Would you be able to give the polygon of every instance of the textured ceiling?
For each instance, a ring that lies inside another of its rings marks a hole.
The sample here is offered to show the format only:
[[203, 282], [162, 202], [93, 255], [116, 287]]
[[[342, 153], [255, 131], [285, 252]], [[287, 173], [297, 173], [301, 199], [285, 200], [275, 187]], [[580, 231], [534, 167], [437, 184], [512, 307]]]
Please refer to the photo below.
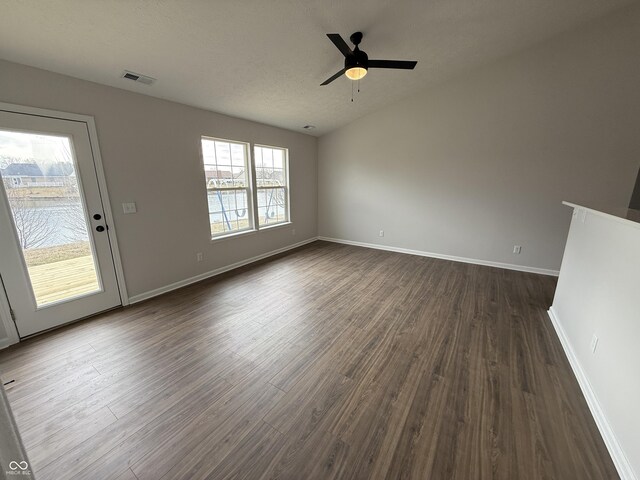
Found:
[[[630, 0], [222, 0], [4, 0], [0, 16], [0, 58], [260, 122], [300, 131], [305, 124], [317, 125], [314, 135], [323, 134], [429, 85], [572, 28], [634, 1]], [[345, 39], [356, 29], [365, 33], [361, 47], [371, 58], [419, 60], [415, 71], [373, 70], [361, 83], [361, 91], [351, 103], [351, 82], [343, 77], [322, 88], [319, 84], [342, 67], [342, 57], [324, 33], [340, 32]], [[124, 68], [159, 79], [153, 86], [141, 85], [119, 78]]]

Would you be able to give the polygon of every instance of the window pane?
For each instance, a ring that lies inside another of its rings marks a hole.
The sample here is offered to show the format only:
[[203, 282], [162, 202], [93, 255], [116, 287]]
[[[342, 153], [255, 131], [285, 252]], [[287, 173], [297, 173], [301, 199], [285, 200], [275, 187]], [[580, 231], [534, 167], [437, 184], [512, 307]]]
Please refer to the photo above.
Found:
[[288, 194], [287, 155], [286, 149], [272, 147], [256, 146], [254, 150], [256, 176], [258, 212], [258, 220], [259, 226], [268, 225], [289, 221], [288, 203], [287, 198]]
[[0, 157], [0, 182], [4, 187], [19, 242], [36, 302], [38, 307], [101, 291], [94, 255], [87, 228], [87, 216], [78, 183], [75, 158], [71, 139], [57, 136], [5, 131], [0, 131], [0, 149], [12, 154]]
[[286, 191], [284, 187], [278, 188], [262, 188], [258, 189], [258, 202], [259, 224], [262, 225], [267, 225], [287, 221], [286, 210]]
[[202, 149], [208, 200], [209, 220], [212, 236], [216, 236], [252, 228], [251, 202], [248, 197], [248, 190], [249, 184], [248, 175], [247, 146], [242, 143], [206, 138], [202, 138]]
[[209, 215], [212, 235], [217, 235], [247, 229], [251, 227], [247, 194], [247, 190], [208, 190]]
[[260, 147], [255, 147], [254, 150], [254, 156], [255, 168], [259, 168], [263, 166], [262, 155], [262, 148]]
[[284, 170], [282, 169], [274, 169], [271, 175], [272, 184], [275, 186], [285, 186], [286, 184], [286, 175]]
[[208, 188], [248, 187], [246, 152], [246, 145], [242, 144], [210, 139], [202, 139], [202, 145], [205, 174]]
[[279, 169], [283, 169], [284, 167], [284, 153], [283, 151], [278, 149], [273, 151], [273, 154], [274, 168]]

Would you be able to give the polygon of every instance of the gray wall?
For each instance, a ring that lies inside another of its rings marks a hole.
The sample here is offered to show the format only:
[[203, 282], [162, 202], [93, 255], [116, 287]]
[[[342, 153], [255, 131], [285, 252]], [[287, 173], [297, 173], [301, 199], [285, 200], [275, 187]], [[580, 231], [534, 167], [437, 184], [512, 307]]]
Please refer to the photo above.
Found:
[[[100, 145], [129, 295], [134, 296], [224, 266], [317, 236], [317, 141], [314, 137], [231, 117], [0, 60], [0, 101], [94, 116]], [[296, 235], [292, 235], [292, 227], [277, 228], [211, 243], [204, 179], [199, 152], [201, 134], [289, 148], [290, 157], [291, 213]], [[138, 214], [123, 215], [121, 203], [137, 202]], [[196, 263], [196, 252], [204, 252], [204, 262]]]
[[[635, 7], [603, 19], [390, 106], [324, 136], [319, 140], [319, 232], [321, 236], [558, 271], [570, 222], [570, 211], [561, 205], [562, 199], [609, 209], [627, 208], [640, 160], [640, 63], [637, 56], [640, 49], [640, 9]], [[522, 255], [512, 254], [514, 244], [522, 246]], [[380, 229], [385, 231], [384, 239], [377, 236]]]

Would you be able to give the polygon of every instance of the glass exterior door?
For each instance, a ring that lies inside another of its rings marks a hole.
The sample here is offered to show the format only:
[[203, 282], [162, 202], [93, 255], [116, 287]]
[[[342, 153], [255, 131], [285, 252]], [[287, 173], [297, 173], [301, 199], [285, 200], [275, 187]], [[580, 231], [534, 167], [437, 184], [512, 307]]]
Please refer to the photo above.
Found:
[[0, 245], [2, 252], [0, 271], [13, 310], [20, 335], [24, 336], [104, 310], [120, 303], [115, 275], [87, 128], [85, 123], [6, 112], [0, 112]]

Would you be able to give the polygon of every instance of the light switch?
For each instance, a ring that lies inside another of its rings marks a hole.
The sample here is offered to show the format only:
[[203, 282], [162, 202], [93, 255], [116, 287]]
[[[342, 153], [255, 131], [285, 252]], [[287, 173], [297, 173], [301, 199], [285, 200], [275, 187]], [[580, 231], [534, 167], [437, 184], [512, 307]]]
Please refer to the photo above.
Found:
[[122, 205], [124, 214], [132, 214], [137, 212], [137, 210], [135, 202], [130, 202], [132, 203], [123, 203]]

